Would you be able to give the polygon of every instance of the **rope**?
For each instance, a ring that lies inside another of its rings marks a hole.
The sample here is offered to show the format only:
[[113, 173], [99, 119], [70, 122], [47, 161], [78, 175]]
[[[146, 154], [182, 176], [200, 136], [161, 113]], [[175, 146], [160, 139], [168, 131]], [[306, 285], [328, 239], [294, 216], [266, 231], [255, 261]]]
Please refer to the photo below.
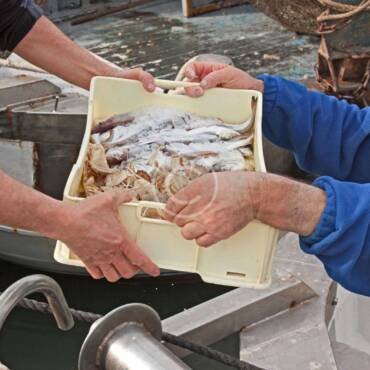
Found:
[[322, 5], [333, 10], [340, 12], [346, 12], [351, 11], [357, 8], [357, 6], [355, 5], [346, 4], [335, 2], [337, 1], [329, 0], [315, 0], [318, 2]]
[[[336, 14], [328, 14], [328, 11], [326, 11], [320, 15], [317, 19], [318, 22], [330, 21], [347, 19], [363, 11], [369, 10], [366, 8], [370, 7], [370, 0], [364, 0], [357, 6], [351, 6], [354, 7], [344, 13]], [[328, 0], [316, 0], [321, 3], [323, 2], [327, 2], [332, 3], [332, 1]], [[332, 4], [327, 6], [332, 7]]]
[[164, 332], [162, 338], [166, 342], [186, 349], [198, 354], [217, 361], [224, 364], [237, 369], [250, 370], [264, 370], [261, 368], [247, 363], [239, 360], [234, 357], [225, 354], [216, 350], [214, 350], [206, 346], [200, 345], [189, 341], [177, 336]]
[[[237, 369], [246, 370], [264, 370], [264, 369], [240, 360], [224, 353], [199, 344], [194, 343], [182, 338], [169, 333], [163, 332], [162, 340], [168, 343], [185, 349]], [[41, 302], [33, 299], [23, 298], [18, 304], [19, 307], [46, 314], [52, 314], [49, 304], [45, 302]], [[75, 320], [91, 324], [101, 318], [103, 315], [70, 308], [70, 312]]]
[[[28, 309], [42, 313], [53, 314], [48, 303], [26, 298], [23, 298], [17, 305], [23, 308]], [[78, 321], [92, 324], [92, 323], [96, 321], [102, 317], [102, 315], [94, 313], [88, 312], [83, 311], [70, 308], [70, 311], [74, 319]], [[1, 291], [0, 294], [1, 296]]]

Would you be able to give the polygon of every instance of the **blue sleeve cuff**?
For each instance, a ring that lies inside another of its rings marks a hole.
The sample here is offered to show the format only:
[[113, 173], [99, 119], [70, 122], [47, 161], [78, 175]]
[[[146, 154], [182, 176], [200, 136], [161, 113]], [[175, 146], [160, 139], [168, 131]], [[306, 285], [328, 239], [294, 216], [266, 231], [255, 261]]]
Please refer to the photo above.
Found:
[[257, 76], [257, 79], [262, 80], [264, 83], [263, 104], [263, 112], [266, 114], [271, 113], [275, 107], [278, 95], [278, 85], [276, 77], [265, 74]]
[[304, 237], [300, 237], [300, 244], [302, 248], [305, 252], [310, 253], [309, 249], [313, 245], [319, 242], [325, 238], [330, 234], [336, 229], [336, 197], [335, 192], [331, 183], [329, 177], [320, 177], [314, 181], [313, 185], [320, 188], [326, 192], [326, 204], [325, 208], [315, 229], [311, 235]]

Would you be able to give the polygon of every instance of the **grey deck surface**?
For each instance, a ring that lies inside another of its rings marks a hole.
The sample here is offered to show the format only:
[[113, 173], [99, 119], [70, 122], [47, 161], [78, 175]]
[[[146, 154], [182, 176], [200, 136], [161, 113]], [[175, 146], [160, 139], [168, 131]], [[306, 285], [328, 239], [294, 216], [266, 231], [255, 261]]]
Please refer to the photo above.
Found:
[[[306, 75], [312, 77], [318, 43], [318, 39], [299, 36], [285, 30], [274, 21], [248, 6], [242, 6], [187, 20], [181, 17], [181, 1], [157, 1], [149, 6], [139, 8], [134, 11], [120, 14], [73, 27], [66, 23], [59, 25], [76, 41], [101, 56], [123, 67], [142, 67], [151, 72], [157, 77], [171, 79], [175, 77], [179, 68], [192, 56], [202, 53], [216, 53], [231, 56], [237, 66], [254, 74], [265, 72], [279, 74], [295, 79], [302, 79]], [[113, 285], [103, 282], [95, 282], [86, 277], [78, 277], [53, 275], [62, 286], [71, 305], [80, 308], [104, 313], [121, 304], [136, 301], [146, 302], [158, 310], [163, 318], [223, 293], [228, 288], [192, 282], [176, 285], [169, 282], [160, 287], [158, 279], [150, 286], [137, 281], [123, 282]], [[17, 310], [7, 324], [2, 335], [0, 358], [6, 363], [19, 370], [71, 370], [76, 368], [76, 360], [81, 343], [88, 330], [87, 325], [78, 324], [72, 332], [60, 334], [51, 319], [28, 311]], [[2, 261], [0, 265], [1, 290], [21, 276], [35, 272]], [[238, 338], [234, 336], [220, 344], [219, 348], [233, 355], [238, 355]], [[228, 368], [211, 364], [204, 359], [193, 359], [191, 361], [194, 369], [205, 369], [220, 370]], [[46, 351], [35, 351], [35, 347]]]
[[123, 67], [142, 67], [153, 73], [156, 77], [170, 79], [175, 77], [179, 68], [190, 58], [201, 53], [216, 53], [230, 56], [238, 67], [255, 74], [267, 72], [286, 76], [295, 79], [300, 79], [313, 74], [318, 44], [318, 39], [314, 37], [300, 36], [286, 30], [276, 22], [257, 11], [251, 6], [245, 5], [189, 19], [183, 18], [181, 14], [181, 1], [162, 0], [154, 2], [147, 6], [138, 8], [131, 12], [125, 12], [73, 27], [68, 23], [61, 24], [62, 29], [79, 43], [99, 55]]

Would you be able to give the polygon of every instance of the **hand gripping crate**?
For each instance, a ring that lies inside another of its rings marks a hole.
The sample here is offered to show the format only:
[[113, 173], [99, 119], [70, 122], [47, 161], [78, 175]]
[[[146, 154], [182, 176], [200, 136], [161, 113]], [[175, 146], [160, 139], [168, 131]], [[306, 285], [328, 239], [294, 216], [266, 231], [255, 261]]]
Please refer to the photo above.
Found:
[[[138, 201], [124, 204], [120, 207], [119, 212], [122, 223], [141, 249], [161, 268], [196, 273], [206, 282], [231, 286], [261, 288], [265, 287], [270, 283], [272, 258], [278, 235], [278, 230], [257, 221], [254, 221], [230, 238], [208, 248], [198, 247], [194, 241], [185, 240], [181, 235], [179, 227], [167, 221], [145, 217], [143, 212], [149, 208], [163, 209], [165, 205], [157, 202]], [[84, 163], [92, 127], [99, 119], [149, 106], [177, 107], [204, 116], [217, 117], [228, 123], [235, 124], [245, 122], [251, 115], [251, 100], [253, 96], [258, 98], [254, 130], [254, 150], [256, 171], [266, 172], [263, 154], [261, 125], [262, 119], [262, 94], [256, 91], [223, 89], [219, 88], [207, 91], [203, 97], [194, 99], [186, 96], [159, 92], [151, 93], [146, 92], [139, 82], [114, 78], [96, 77], [92, 81], [86, 130], [78, 159], [72, 170], [64, 191], [64, 201], [80, 203], [81, 182]], [[73, 254], [64, 243], [57, 241], [54, 256], [59, 263], [78, 266], [84, 266]], [[157, 85], [165, 89], [172, 89], [189, 85], [188, 83], [157, 80]]]

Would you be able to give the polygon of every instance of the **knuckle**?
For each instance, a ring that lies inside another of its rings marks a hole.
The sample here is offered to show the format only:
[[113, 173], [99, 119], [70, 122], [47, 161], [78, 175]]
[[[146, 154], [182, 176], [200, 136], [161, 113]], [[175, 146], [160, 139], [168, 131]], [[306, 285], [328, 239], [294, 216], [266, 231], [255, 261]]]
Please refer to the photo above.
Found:
[[204, 216], [204, 221], [203, 221], [207, 228], [207, 230], [209, 230], [213, 231], [213, 230], [218, 228], [218, 224], [216, 227], [216, 224], [214, 216], [212, 214], [208, 214]]
[[126, 255], [130, 254], [132, 251], [132, 245], [128, 242], [126, 240], [122, 240], [118, 243], [117, 244], [122, 252]]
[[203, 240], [197, 240], [197, 244], [202, 247], [207, 247], [207, 245], [205, 241]]
[[190, 231], [184, 228], [182, 228], [181, 231], [181, 233], [184, 239], [188, 240], [192, 240], [193, 238], [190, 232], [188, 232]]
[[184, 225], [186, 221], [186, 217], [182, 215], [176, 215], [173, 221], [176, 225], [181, 227], [182, 226]]
[[117, 198], [117, 193], [114, 191], [109, 191], [107, 192], [102, 194], [102, 196], [100, 199], [103, 206], [106, 205], [110, 205], [108, 206], [114, 205], [115, 202]]

